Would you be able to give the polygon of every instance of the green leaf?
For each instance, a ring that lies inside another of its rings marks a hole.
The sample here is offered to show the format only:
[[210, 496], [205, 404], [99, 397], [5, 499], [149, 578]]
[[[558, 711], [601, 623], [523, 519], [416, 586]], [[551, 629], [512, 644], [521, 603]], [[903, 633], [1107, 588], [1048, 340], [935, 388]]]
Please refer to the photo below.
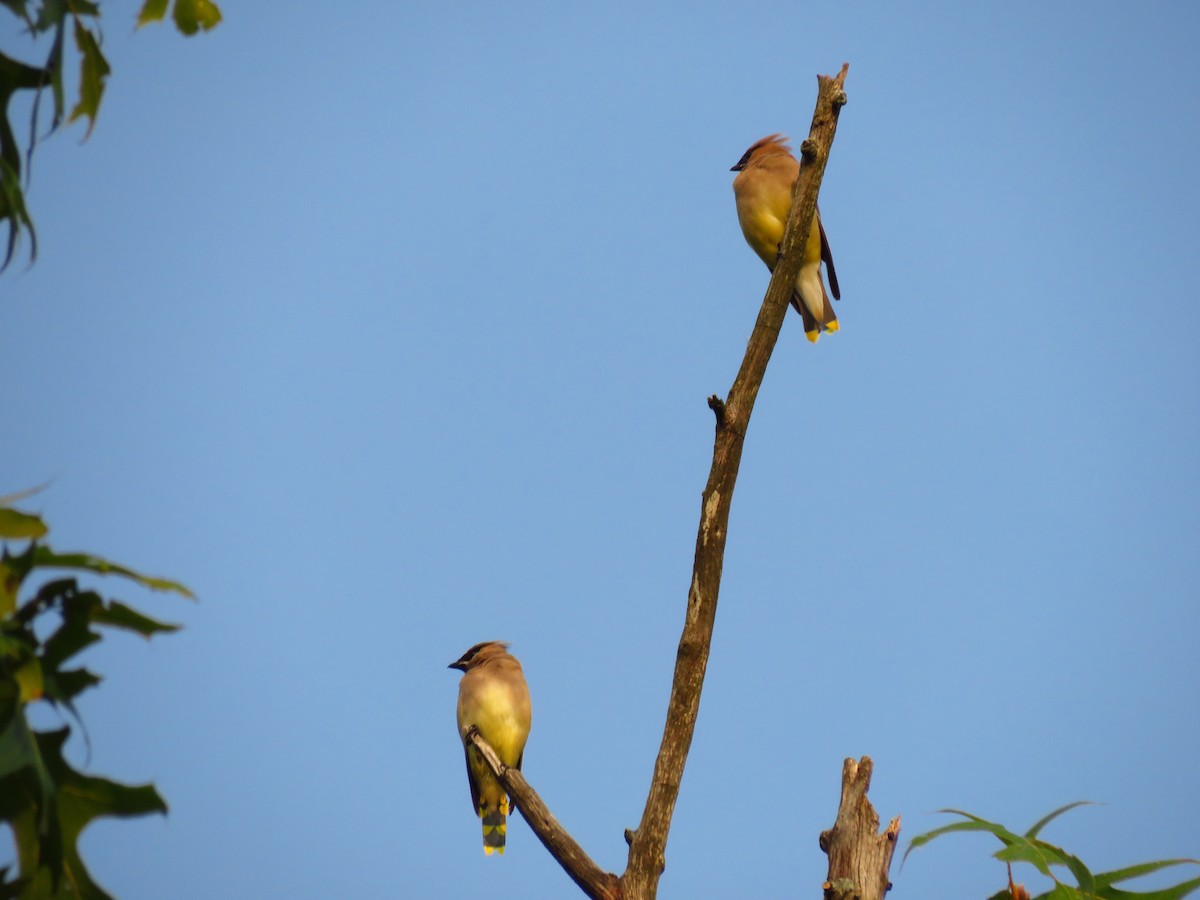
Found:
[[1105, 900], [1179, 900], [1200, 889], [1200, 878], [1195, 878], [1177, 885], [1149, 892], [1129, 892], [1112, 887], [1113, 884], [1150, 874], [1178, 865], [1200, 865], [1200, 860], [1185, 858], [1163, 860], [1136, 865], [1096, 875], [1095, 880], [1097, 895]]
[[49, 73], [0, 52], [0, 220], [4, 220], [8, 227], [5, 257], [1, 270], [12, 261], [21, 232], [28, 231], [31, 241], [31, 256], [36, 256], [36, 236], [25, 202], [21, 184], [21, 153], [9, 117], [9, 105], [16, 91], [29, 89], [37, 91], [49, 81]]
[[54, 633], [46, 640], [42, 656], [45, 664], [51, 668], [56, 669], [64, 662], [101, 639], [100, 635], [90, 630], [87, 617], [75, 617], [67, 618]]
[[18, 705], [14, 707], [14, 713], [0, 727], [0, 779], [37, 763], [37, 750], [24, 716], [22, 708]]
[[[988, 831], [998, 838], [1005, 846], [993, 855], [1003, 862], [1026, 862], [1056, 882], [1051, 890], [1038, 896], [1035, 900], [1180, 900], [1200, 888], [1200, 877], [1165, 889], [1148, 892], [1130, 892], [1111, 887], [1116, 883], [1149, 874], [1171, 866], [1183, 864], [1200, 864], [1200, 860], [1174, 859], [1141, 864], [1110, 872], [1093, 875], [1085, 864], [1073, 855], [1036, 837], [1037, 833], [1054, 818], [1081, 805], [1087, 805], [1089, 801], [1079, 801], [1059, 808], [1043, 817], [1023, 836], [1016, 835], [1003, 826], [960, 810], [944, 809], [939, 812], [957, 815], [967, 819], [914, 837], [905, 853], [904, 860], [913, 849], [947, 833], [974, 831]], [[1077, 887], [1059, 881], [1052, 871], [1055, 866], [1067, 868], [1076, 879]], [[1005, 889], [994, 895], [990, 900], [1010, 900], [1009, 891]]]
[[[100, 639], [101, 635], [91, 626], [115, 627], [134, 632], [148, 638], [157, 633], [178, 630], [178, 626], [157, 621], [117, 601], [106, 601], [95, 591], [80, 591], [75, 578], [65, 578], [45, 583], [32, 600], [24, 604], [14, 620], [25, 623], [27, 628], [40, 612], [57, 609], [61, 615], [60, 625], [42, 642], [40, 654], [43, 691], [47, 700], [64, 705], [79, 718], [72, 704], [73, 697], [101, 681], [98, 677], [84, 669], [60, 671], [60, 665]], [[11, 655], [31, 652], [19, 638], [7, 638], [0, 632], [0, 656], [11, 643]]]
[[0, 659], [8, 659], [19, 663], [36, 655], [36, 639], [24, 629], [18, 625], [12, 619], [0, 623]]
[[[63, 72], [65, 33], [65, 23], [61, 23], [56, 30], [50, 54], [47, 60], [46, 69], [50, 76], [49, 80], [54, 104], [53, 114], [49, 132], [56, 131], [62, 124], [65, 113], [65, 94]], [[31, 133], [31, 143], [28, 153], [31, 154], [36, 135]]]
[[1188, 858], [1178, 858], [1140, 864], [1109, 872], [1099, 873], [1095, 876], [1097, 887], [1105, 888], [1113, 884], [1150, 874], [1166, 868], [1181, 865], [1193, 864], [1200, 865], [1200, 860]]
[[44, 536], [49, 532], [41, 517], [8, 507], [0, 507], [0, 539], [13, 540], [35, 540]]
[[16, 608], [17, 598], [22, 584], [32, 565], [34, 544], [30, 544], [29, 548], [23, 553], [17, 556], [9, 555], [6, 546], [0, 554], [0, 619], [4, 619], [11, 615]]
[[134, 817], [154, 813], [167, 814], [167, 805], [152, 785], [128, 786], [103, 778], [83, 775], [70, 767], [62, 757], [62, 748], [70, 730], [64, 727], [58, 731], [34, 734], [43, 760], [57, 790], [57, 811], [64, 843], [64, 869], [86, 880], [86, 872], [78, 855], [76, 840], [87, 824], [99, 817]]
[[1042, 828], [1054, 819], [1066, 812], [1078, 807], [1086, 805], [1096, 805], [1091, 801], [1082, 800], [1073, 802], [1058, 808], [1045, 816], [1037, 822], [1026, 832], [1025, 836], [1031, 839], [1036, 838]]
[[1153, 892], [1139, 893], [1135, 895], [1114, 889], [1103, 896], [1114, 900], [1120, 900], [1127, 897], [1136, 897], [1142, 900], [1179, 900], [1200, 889], [1200, 877], [1172, 887]]
[[18, 686], [20, 702], [25, 703], [40, 699], [45, 694], [45, 680], [40, 660], [34, 657], [23, 664], [12, 674]]
[[[42, 613], [49, 609], [60, 607], [67, 597], [77, 593], [77, 583], [75, 578], [61, 578], [44, 583], [38, 590], [34, 597], [20, 606], [13, 619], [28, 628], [37, 618]], [[32, 560], [35, 545], [31, 545], [30, 550], [20, 558], [13, 560], [17, 562], [26, 562]], [[25, 572], [32, 567], [31, 562]]]
[[998, 859], [1005, 862], [1026, 862], [1035, 866], [1040, 872], [1054, 878], [1050, 866], [1059, 866], [1069, 868], [1080, 889], [1090, 896], [1094, 889], [1094, 878], [1086, 866], [1076, 857], [1059, 848], [1039, 840], [1032, 840], [1022, 837], [993, 855]]
[[[53, 854], [56, 848], [54, 838], [57, 833], [57, 819], [51, 815], [49, 800], [53, 794], [53, 784], [43, 760], [37, 733], [28, 728], [21, 706], [5, 733], [3, 762], [0, 766], [0, 820], [8, 822], [12, 830], [22, 872], [32, 872], [44, 850]], [[47, 837], [46, 843], [38, 839], [39, 832]]]
[[38, 10], [38, 18], [33, 29], [38, 32], [43, 32], [62, 23], [67, 11], [67, 0], [43, 0]]
[[45, 584], [39, 593], [39, 599], [48, 595], [59, 600], [61, 605], [62, 623], [44, 642], [41, 656], [47, 668], [55, 670], [65, 661], [102, 638], [90, 628], [93, 611], [103, 605], [103, 599], [92, 591], [78, 592], [73, 578]]
[[189, 599], [195, 599], [194, 594], [181, 584], [170, 580], [143, 575], [133, 570], [100, 557], [84, 553], [58, 553], [45, 546], [39, 545], [34, 549], [33, 566], [45, 568], [56, 568], [87, 571], [103, 575], [120, 575], [152, 590], [175, 592]]
[[1007, 830], [1001, 825], [993, 823], [963, 811], [952, 809], [940, 809], [939, 813], [960, 815], [969, 821], [954, 823], [913, 837], [902, 859], [902, 865], [912, 850], [922, 846], [945, 834], [959, 832], [972, 832], [985, 831], [991, 833], [1007, 845], [1022, 840], [1019, 836]]
[[6, 159], [0, 159], [0, 220], [5, 220], [8, 228], [3, 262], [0, 266], [0, 270], [6, 268], [14, 258], [22, 229], [29, 234], [31, 247], [30, 254], [31, 259], [35, 259], [37, 250], [36, 231], [26, 206], [21, 188], [19, 172], [12, 167]]
[[176, 26], [181, 33], [191, 36], [201, 29], [207, 31], [214, 27], [221, 21], [222, 15], [217, 4], [208, 0], [175, 0], [173, 15]]
[[157, 621], [117, 601], [111, 601], [93, 612], [91, 618], [94, 623], [119, 628], [137, 633], [147, 638], [156, 633], [178, 631], [181, 626]]
[[1086, 894], [1077, 889], [1063, 883], [1059, 882], [1048, 892], [1039, 896], [1038, 900], [1097, 900], [1096, 896], [1092, 894]]
[[1054, 878], [1051, 867], [1056, 865], [1061, 866], [1067, 865], [1060, 852], [1056, 852], [1056, 848], [1042, 848], [1035, 842], [1030, 842], [1023, 838], [1019, 838], [995, 853], [994, 857], [1004, 862], [1025, 862], [1033, 866], [1044, 875]]
[[41, 786], [30, 767], [0, 780], [0, 818], [8, 821], [16, 840], [22, 876], [30, 878], [29, 897], [73, 897], [97, 900], [110, 897], [90, 878], [76, 845], [80, 834], [88, 824], [100, 817], [130, 817], [167, 812], [167, 806], [152, 785], [126, 786], [107, 779], [83, 775], [72, 768], [62, 756], [62, 749], [70, 729], [65, 727], [56, 732], [33, 732], [38, 766], [46, 776]]
[[81, 19], [76, 15], [74, 22], [74, 33], [76, 45], [81, 57], [81, 65], [79, 91], [79, 99], [67, 122], [72, 122], [82, 117], [86, 117], [90, 121], [84, 137], [85, 141], [94, 127], [105, 86], [105, 80], [111, 71], [94, 34], [83, 26]]
[[164, 18], [168, 4], [168, 0], [146, 0], [138, 16], [136, 26], [139, 28], [149, 23], [160, 21]]
[[48, 701], [61, 704], [71, 711], [77, 720], [81, 720], [73, 704], [74, 698], [87, 689], [101, 683], [103, 679], [86, 669], [81, 668], [68, 670], [57, 670], [47, 674], [45, 678], [45, 696]]

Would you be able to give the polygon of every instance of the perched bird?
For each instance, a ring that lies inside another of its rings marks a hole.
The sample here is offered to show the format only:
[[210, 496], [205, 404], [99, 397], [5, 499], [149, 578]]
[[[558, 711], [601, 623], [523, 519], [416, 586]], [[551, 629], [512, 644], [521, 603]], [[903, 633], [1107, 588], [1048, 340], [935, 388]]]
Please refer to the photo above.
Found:
[[464, 742], [467, 769], [473, 808], [482, 820], [484, 854], [505, 853], [506, 819], [509, 809], [507, 793], [476, 748], [465, 740], [473, 727], [494, 750], [505, 765], [519, 770], [531, 724], [531, 705], [529, 692], [519, 661], [507, 651], [508, 643], [488, 641], [476, 644], [448, 667], [463, 672], [457, 704], [457, 720], [460, 736]]
[[[731, 170], [739, 173], [733, 182], [738, 218], [746, 241], [773, 272], [776, 265], [791, 205], [793, 187], [800, 168], [783, 135], [775, 134], [763, 138], [753, 144]], [[816, 342], [822, 331], [837, 331], [839, 326], [820, 274], [821, 261], [825, 262], [830, 289], [835, 300], [841, 297], [829, 245], [817, 211], [814, 218], [790, 303], [801, 315], [806, 335], [811, 342]]]

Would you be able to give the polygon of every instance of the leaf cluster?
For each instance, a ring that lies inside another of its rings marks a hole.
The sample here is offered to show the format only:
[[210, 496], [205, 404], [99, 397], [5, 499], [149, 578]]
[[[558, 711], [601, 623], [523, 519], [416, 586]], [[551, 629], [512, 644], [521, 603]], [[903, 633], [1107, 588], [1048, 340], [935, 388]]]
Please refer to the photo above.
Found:
[[[102, 639], [106, 629], [119, 629], [147, 637], [176, 630], [177, 626], [155, 620], [125, 604], [81, 587], [75, 577], [61, 577], [62, 570], [122, 577], [144, 587], [192, 596], [184, 585], [148, 576], [88, 553], [58, 553], [44, 542], [48, 529], [40, 517], [9, 506], [13, 498], [0, 498], [0, 657], [0, 820], [10, 827], [16, 848], [17, 873], [0, 868], [0, 898], [105, 898], [109, 897], [90, 877], [76, 846], [81, 832], [94, 819], [105, 816], [127, 817], [166, 812], [166, 804], [152, 785], [130, 786], [78, 772], [66, 760], [62, 751], [70, 732], [69, 724], [50, 732], [31, 729], [27, 715], [30, 705], [41, 702], [67, 712], [80, 723], [76, 701], [80, 694], [101, 682], [99, 677], [74, 661], [83, 650]], [[57, 576], [43, 582], [24, 600], [31, 577], [53, 569]], [[25, 543], [20, 552], [12, 553], [9, 542]]]
[[[102, 50], [99, 3], [92, 0], [0, 0], [0, 4], [19, 19], [31, 38], [48, 37], [49, 50], [40, 65], [22, 61], [0, 50], [0, 221], [8, 228], [1, 270], [11, 262], [22, 231], [29, 235], [31, 260], [37, 256], [36, 232], [25, 201], [22, 172], [27, 180], [32, 154], [39, 137], [39, 114], [43, 92], [48, 90], [53, 105], [46, 136], [64, 125], [86, 118], [85, 141], [94, 127], [111, 68]], [[186, 36], [210, 29], [222, 19], [219, 7], [211, 0], [174, 0], [170, 10], [177, 29]], [[23, 153], [12, 121], [11, 100], [21, 91], [32, 91], [36, 97]], [[77, 96], [68, 114], [64, 83], [64, 68], [71, 53], [67, 48], [68, 31], [79, 66]], [[137, 19], [138, 26], [164, 19], [170, 0], [145, 0]]]
[[[905, 853], [904, 860], [914, 850], [946, 834], [961, 832], [990, 832], [1004, 845], [993, 856], [1010, 866], [1009, 887], [993, 895], [989, 900], [1028, 900], [1029, 895], [1022, 886], [1014, 884], [1011, 877], [1011, 864], [1027, 863], [1054, 881], [1054, 887], [1033, 900], [1180, 900], [1200, 888], [1200, 878], [1195, 878], [1167, 888], [1144, 892], [1124, 891], [1114, 885], [1179, 865], [1200, 863], [1198, 859], [1170, 859], [1145, 863], [1103, 873], [1094, 873], [1076, 856], [1039, 838], [1039, 833], [1050, 822], [1062, 814], [1088, 802], [1078, 801], [1052, 811], [1037, 822], [1025, 834], [1016, 834], [1004, 826], [960, 810], [946, 809], [938, 811], [958, 816], [963, 820], [914, 837]], [[1055, 867], [1068, 870], [1076, 882], [1074, 886], [1061, 881], [1054, 872]]]

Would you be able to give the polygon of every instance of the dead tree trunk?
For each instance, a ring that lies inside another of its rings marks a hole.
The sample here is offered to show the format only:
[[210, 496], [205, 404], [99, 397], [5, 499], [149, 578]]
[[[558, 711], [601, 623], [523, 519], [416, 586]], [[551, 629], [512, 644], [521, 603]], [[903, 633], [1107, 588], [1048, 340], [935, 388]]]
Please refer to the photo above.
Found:
[[865, 756], [858, 762], [850, 758], [844, 761], [840, 804], [835, 825], [820, 835], [820, 848], [829, 855], [828, 877], [823, 887], [825, 900], [882, 900], [890, 886], [889, 871], [900, 828], [900, 816], [893, 818], [884, 833], [878, 833], [879, 817], [866, 796], [873, 771], [872, 759]]

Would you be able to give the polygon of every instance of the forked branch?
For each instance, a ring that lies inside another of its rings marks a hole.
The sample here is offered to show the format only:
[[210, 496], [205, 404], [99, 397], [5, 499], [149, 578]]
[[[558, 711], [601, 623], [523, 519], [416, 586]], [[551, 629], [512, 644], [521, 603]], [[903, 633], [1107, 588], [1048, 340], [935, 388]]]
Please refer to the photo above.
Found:
[[846, 101], [843, 85], [849, 66], [844, 64], [837, 77], [818, 76], [818, 96], [808, 139], [803, 142], [801, 168], [793, 192], [792, 207], [781, 247], [781, 257], [775, 268], [738, 373], [725, 401], [709, 399], [716, 418], [713, 460], [704, 493], [683, 631], [679, 644], [666, 722], [647, 801], [638, 829], [632, 834], [627, 871], [621, 879], [626, 899], [645, 900], [655, 897], [659, 878], [665, 866], [665, 846], [688, 752], [693, 736], [714, 627], [731, 502], [750, 416], [789, 305], [814, 216], [819, 189], [841, 109]]
[[[596, 866], [553, 818], [517, 770], [505, 769], [494, 755], [484, 755], [539, 838], [588, 896], [649, 900], [656, 896], [658, 882], [665, 865], [665, 847], [685, 764], [693, 736], [713, 632], [731, 502], [751, 412], [786, 314], [815, 212], [818, 193], [842, 106], [847, 102], [843, 84], [849, 67], [845, 64], [836, 77], [818, 76], [819, 93], [809, 135], [801, 146], [801, 168], [793, 192], [792, 207], [776, 265], [738, 373], [726, 399], [710, 398], [716, 421], [712, 467], [704, 492], [683, 630], [679, 645], [664, 731], [645, 807], [637, 830], [625, 832], [630, 846], [626, 872], [619, 879]], [[469, 737], [482, 752], [487, 743], [476, 735]]]

